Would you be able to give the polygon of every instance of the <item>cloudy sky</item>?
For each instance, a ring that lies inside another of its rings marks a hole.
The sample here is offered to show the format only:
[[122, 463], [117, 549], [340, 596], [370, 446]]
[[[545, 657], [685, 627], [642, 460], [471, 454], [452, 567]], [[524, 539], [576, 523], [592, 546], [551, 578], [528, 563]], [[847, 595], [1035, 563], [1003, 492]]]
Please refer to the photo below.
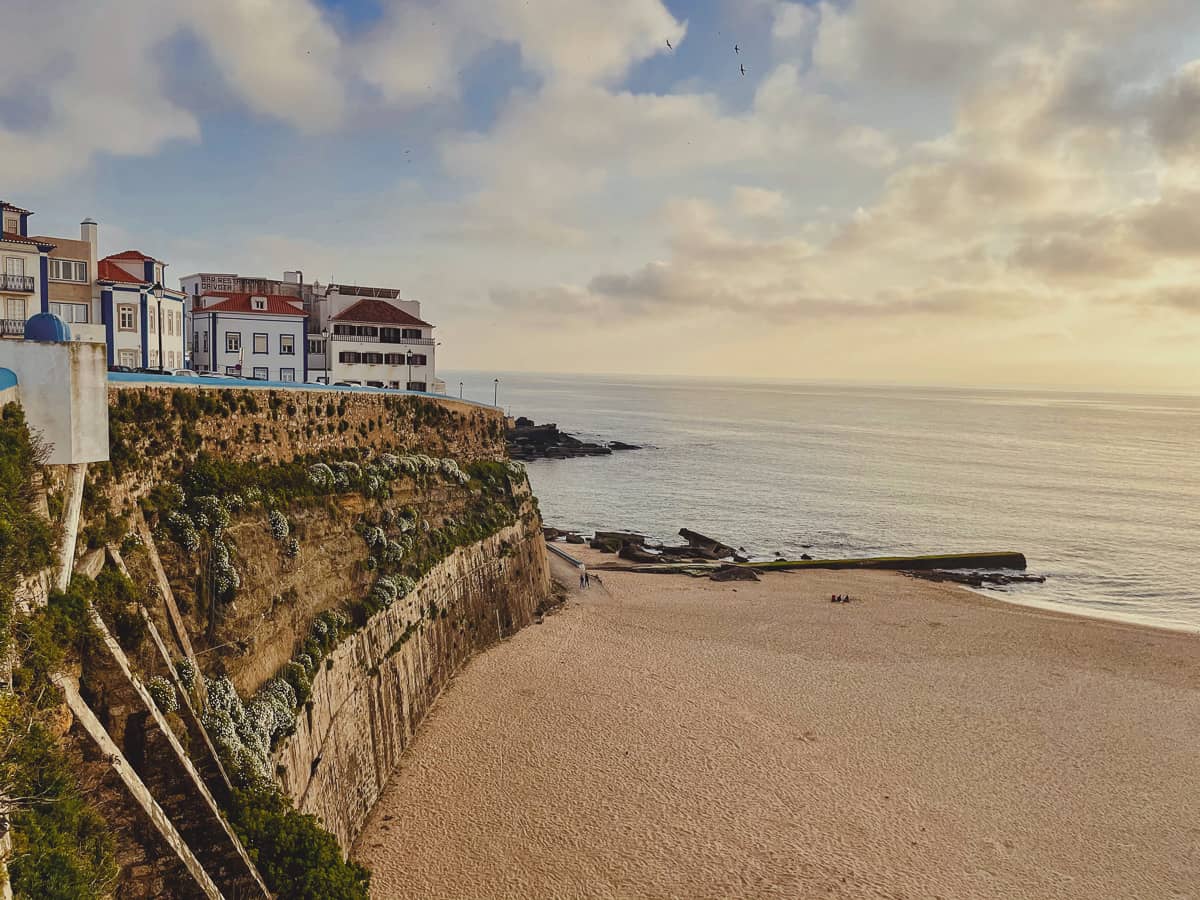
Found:
[[444, 342], [442, 363], [457, 368], [1200, 391], [1200, 5], [1193, 0], [533, 0], [6, 0], [4, 52], [0, 53], [0, 197], [37, 211], [35, 229], [71, 237], [85, 214], [100, 220], [103, 251], [136, 247], [168, 261], [175, 276], [203, 270], [275, 275], [299, 267], [307, 278], [396, 286], [421, 302]]

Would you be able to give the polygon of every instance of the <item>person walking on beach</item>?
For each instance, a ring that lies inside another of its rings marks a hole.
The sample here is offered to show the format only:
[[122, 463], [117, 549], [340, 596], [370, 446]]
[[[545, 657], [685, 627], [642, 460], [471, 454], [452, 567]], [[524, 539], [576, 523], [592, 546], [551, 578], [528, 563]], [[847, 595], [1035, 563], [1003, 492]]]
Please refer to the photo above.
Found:
[[580, 571], [580, 575], [579, 586], [581, 590], [586, 588], [586, 578], [587, 576], [585, 568], [581, 566]]
[[584, 576], [585, 584], [584, 583], [585, 588], [590, 588], [591, 577], [589, 573], [585, 570]]

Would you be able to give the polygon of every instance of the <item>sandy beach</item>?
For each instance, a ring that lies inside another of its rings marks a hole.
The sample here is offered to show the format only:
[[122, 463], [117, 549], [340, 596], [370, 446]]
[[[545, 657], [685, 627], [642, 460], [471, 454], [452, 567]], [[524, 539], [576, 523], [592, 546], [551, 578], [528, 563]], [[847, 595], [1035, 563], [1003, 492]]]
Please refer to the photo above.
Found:
[[[720, 584], [686, 577], [603, 572], [604, 586], [573, 594], [566, 608], [472, 661], [441, 697], [369, 821], [353, 853], [373, 870], [373, 896], [425, 898], [1009, 897], [1154, 898], [1200, 897], [1200, 637], [1025, 608], [889, 573], [772, 573], [758, 583]], [[830, 604], [834, 592], [852, 594], [851, 604]]]

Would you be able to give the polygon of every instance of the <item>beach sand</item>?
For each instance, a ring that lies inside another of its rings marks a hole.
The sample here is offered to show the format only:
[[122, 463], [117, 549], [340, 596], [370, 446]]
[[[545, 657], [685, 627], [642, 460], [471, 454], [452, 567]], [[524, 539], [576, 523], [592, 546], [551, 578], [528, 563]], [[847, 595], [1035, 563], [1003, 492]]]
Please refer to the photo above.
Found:
[[[720, 584], [686, 577], [603, 572], [604, 586], [574, 594], [564, 609], [472, 661], [440, 698], [368, 822], [353, 855], [373, 870], [373, 897], [451, 898], [998, 897], [1063, 898], [1200, 897], [1200, 641], [1197, 637], [1025, 608], [891, 573], [772, 573], [758, 583]], [[854, 603], [830, 604], [834, 592], [853, 594]]]

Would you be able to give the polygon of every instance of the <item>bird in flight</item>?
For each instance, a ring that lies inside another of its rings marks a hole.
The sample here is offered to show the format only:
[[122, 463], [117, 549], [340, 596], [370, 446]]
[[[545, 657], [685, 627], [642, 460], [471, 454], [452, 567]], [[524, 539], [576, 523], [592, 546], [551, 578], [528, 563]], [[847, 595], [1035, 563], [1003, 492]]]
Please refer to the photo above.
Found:
[[735, 44], [735, 54], [740, 54], [740, 46], [737, 44]]
[[669, 49], [673, 50], [673, 47], [669, 39], [666, 39], [666, 45]]
[[740, 71], [743, 76], [745, 76], [746, 72], [745, 68], [743, 63], [743, 65], [740, 65]]

